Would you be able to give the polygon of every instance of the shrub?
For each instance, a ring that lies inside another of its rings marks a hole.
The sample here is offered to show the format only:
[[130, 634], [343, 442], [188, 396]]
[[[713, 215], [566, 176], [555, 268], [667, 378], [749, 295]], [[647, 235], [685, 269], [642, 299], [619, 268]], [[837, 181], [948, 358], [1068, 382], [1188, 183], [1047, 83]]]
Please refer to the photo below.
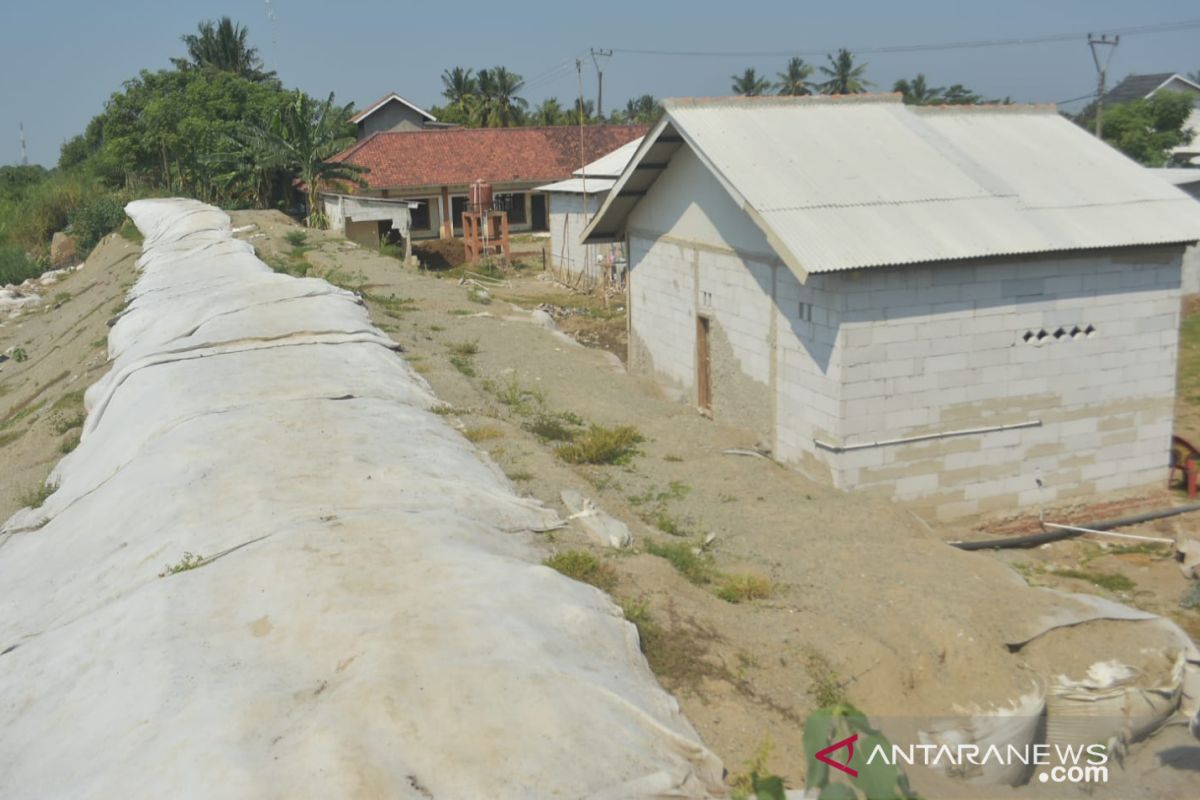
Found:
[[568, 413], [566, 414], [551, 414], [543, 413], [539, 414], [531, 421], [523, 426], [525, 430], [545, 441], [570, 442], [577, 436], [576, 424], [570, 418], [578, 419]]
[[585, 551], [574, 550], [558, 553], [545, 560], [544, 564], [575, 580], [593, 585], [606, 592], [611, 592], [616, 585], [618, 577], [614, 568], [609, 564], [602, 562], [594, 555]]
[[306, 242], [308, 233], [302, 230], [294, 230], [286, 233], [284, 237], [288, 243], [294, 247], [302, 247]]
[[84, 256], [92, 250], [102, 237], [120, 227], [125, 219], [125, 215], [122, 201], [116, 196], [111, 194], [99, 194], [88, 196], [69, 212], [68, 218], [78, 242], [79, 255]]
[[41, 274], [42, 270], [39, 266], [28, 258], [23, 248], [14, 244], [0, 242], [0, 285], [13, 284], [18, 284], [30, 278], [36, 277]]
[[565, 462], [576, 464], [627, 464], [637, 452], [636, 445], [644, 440], [638, 431], [630, 426], [608, 426], [592, 425], [585, 431], [576, 437], [573, 442], [559, 446], [554, 450]]

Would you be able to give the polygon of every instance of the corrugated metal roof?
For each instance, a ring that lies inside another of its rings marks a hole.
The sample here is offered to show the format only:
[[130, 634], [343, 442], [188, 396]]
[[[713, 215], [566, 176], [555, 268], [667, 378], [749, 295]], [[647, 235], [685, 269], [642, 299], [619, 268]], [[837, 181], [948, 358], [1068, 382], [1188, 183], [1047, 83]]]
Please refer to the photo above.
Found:
[[587, 194], [592, 195], [604, 193], [610, 190], [616, 182], [615, 178], [595, 178], [589, 176], [585, 182], [582, 178], [572, 178], [542, 186], [536, 187], [535, 191], [567, 193], [584, 194], [586, 189]]
[[1193, 200], [1045, 106], [912, 108], [891, 95], [830, 98], [770, 98], [667, 101], [665, 118], [650, 134], [585, 233], [585, 241], [601, 241], [622, 231], [625, 218], [659, 173], [635, 168], [659, 147], [653, 161], [662, 161], [662, 143], [686, 142], [764, 232], [784, 261], [800, 274], [885, 265], [1003, 255], [1200, 240], [1200, 215]]
[[615, 178], [619, 177], [636, 152], [644, 137], [638, 137], [579, 169], [571, 173], [576, 176], [601, 177], [608, 177]]

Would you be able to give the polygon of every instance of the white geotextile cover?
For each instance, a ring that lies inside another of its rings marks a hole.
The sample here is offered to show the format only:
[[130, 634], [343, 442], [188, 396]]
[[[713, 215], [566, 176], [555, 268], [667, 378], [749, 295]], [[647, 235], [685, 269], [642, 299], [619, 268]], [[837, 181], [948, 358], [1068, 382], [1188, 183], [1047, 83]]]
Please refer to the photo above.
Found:
[[[555, 519], [544, 507], [516, 496], [505, 480], [430, 408], [438, 401], [376, 328], [355, 296], [321, 281], [276, 275], [231, 235], [226, 214], [191, 200], [132, 202], [127, 211], [146, 236], [141, 275], [109, 341], [114, 368], [85, 395], [89, 413], [81, 443], [53, 472], [59, 487], [40, 509], [17, 512], [0, 534], [0, 797], [622, 798], [723, 796], [722, 768], [648, 671], [632, 627], [604, 594], [541, 566], [529, 532]], [[159, 576], [187, 553], [213, 559], [192, 570]]]

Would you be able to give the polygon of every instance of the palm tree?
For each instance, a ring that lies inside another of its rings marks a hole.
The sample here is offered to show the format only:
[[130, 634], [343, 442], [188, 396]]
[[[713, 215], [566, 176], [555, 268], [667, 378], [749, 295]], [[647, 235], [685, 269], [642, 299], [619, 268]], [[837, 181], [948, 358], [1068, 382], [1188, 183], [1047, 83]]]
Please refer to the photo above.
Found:
[[903, 103], [917, 105], [928, 105], [944, 102], [943, 91], [941, 87], [928, 87], [924, 74], [919, 74], [911, 81], [904, 79], [897, 80], [893, 86], [893, 91], [903, 94]]
[[566, 112], [557, 98], [552, 97], [546, 99], [532, 111], [529, 117], [530, 124], [542, 126], [552, 126], [565, 124]]
[[866, 87], [874, 85], [862, 77], [867, 64], [855, 65], [853, 54], [843, 47], [838, 52], [836, 58], [832, 55], [827, 55], [829, 66], [821, 66], [820, 71], [829, 78], [818, 86], [822, 93], [831, 95], [852, 94], [866, 92]]
[[576, 98], [569, 116], [569, 123], [578, 125], [581, 121], [585, 124], [589, 124], [595, 121], [595, 105], [593, 100], [581, 100]]
[[776, 86], [778, 95], [795, 96], [808, 95], [812, 93], [812, 84], [809, 79], [813, 72], [813, 67], [805, 62], [802, 58], [794, 57], [788, 61], [786, 71], [777, 73], [779, 80]]
[[275, 79], [275, 73], [262, 71], [263, 65], [256, 48], [248, 46], [248, 29], [232, 21], [230, 17], [224, 16], [217, 22], [205, 21], [198, 24], [198, 33], [182, 35], [181, 40], [185, 43], [188, 55], [186, 59], [171, 59], [176, 68], [182, 69], [210, 67], [219, 70], [232, 72], [248, 79], [261, 82]]
[[732, 83], [731, 88], [735, 94], [746, 96], [760, 96], [770, 89], [771, 84], [767, 79], [758, 77], [755, 68], [748, 68], [740, 75], [731, 76]]
[[308, 203], [308, 216], [305, 223], [312, 227], [323, 227], [325, 220], [317, 205], [321, 183], [332, 181], [347, 181], [360, 186], [366, 185], [361, 176], [367, 169], [357, 165], [327, 160], [355, 141], [354, 128], [350, 121], [353, 105], [335, 106], [332, 92], [324, 102], [317, 102], [304, 93], [297, 90], [266, 127], [254, 125], [248, 127], [250, 144], [264, 164], [281, 169], [298, 179], [305, 185]]
[[954, 84], [944, 90], [944, 95], [942, 102], [949, 105], [975, 105], [986, 102], [982, 96], [968, 89], [961, 84]]
[[620, 119], [626, 124], [653, 124], [662, 115], [662, 107], [652, 95], [645, 94], [637, 98], [629, 99]]
[[511, 72], [501, 65], [490, 69], [479, 69], [477, 78], [479, 101], [475, 110], [475, 123], [481, 127], [507, 127], [520, 124], [525, 110], [529, 107], [527, 101], [516, 94], [525, 86], [521, 76]]
[[473, 74], [473, 69], [456, 66], [452, 69], [444, 70], [441, 77], [444, 87], [442, 94], [448, 101], [448, 108], [453, 108], [466, 114], [469, 105], [475, 97], [478, 91], [478, 84]]

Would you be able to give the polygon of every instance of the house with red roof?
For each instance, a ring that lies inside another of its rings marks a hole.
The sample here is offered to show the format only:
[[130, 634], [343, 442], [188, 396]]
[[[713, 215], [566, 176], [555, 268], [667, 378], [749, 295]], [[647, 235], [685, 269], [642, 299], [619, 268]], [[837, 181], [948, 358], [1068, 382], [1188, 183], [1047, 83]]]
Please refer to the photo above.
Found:
[[337, 191], [332, 187], [321, 195], [325, 212], [335, 227], [344, 227], [347, 237], [364, 242], [376, 241], [392, 227], [390, 214], [359, 213], [365, 219], [356, 219], [346, 208], [403, 205], [409, 210], [409, 230], [413, 239], [461, 236], [461, 217], [467, 207], [469, 186], [478, 179], [492, 184], [495, 208], [508, 212], [509, 228], [512, 232], [548, 231], [550, 196], [536, 188], [571, 176], [576, 169], [647, 133], [647, 126], [595, 125], [582, 127], [568, 126], [504, 128], [466, 128], [381, 131], [372, 133], [330, 160], [364, 166], [366, 187], [348, 187], [348, 191]]

